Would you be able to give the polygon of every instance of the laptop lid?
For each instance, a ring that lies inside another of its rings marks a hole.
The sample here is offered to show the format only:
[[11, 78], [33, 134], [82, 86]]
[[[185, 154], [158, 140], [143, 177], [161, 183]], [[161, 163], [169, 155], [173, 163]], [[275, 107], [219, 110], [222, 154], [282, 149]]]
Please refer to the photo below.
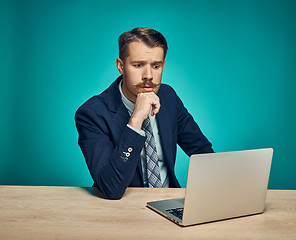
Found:
[[[241, 151], [192, 155], [190, 159], [184, 205], [184, 209], [182, 221], [174, 221], [184, 226], [213, 221], [259, 213], [263, 212], [264, 208], [272, 157], [273, 153], [273, 149], [264, 149]], [[147, 203], [147, 206], [152, 208], [172, 220], [172, 217], [167, 215], [166, 207], [167, 201], [158, 201], [151, 203]]]
[[183, 224], [187, 225], [224, 219], [259, 213], [263, 212], [264, 208], [268, 183], [272, 157], [273, 153], [273, 149], [260, 149], [253, 150], [230, 152], [206, 154], [193, 155], [190, 159], [185, 201], [184, 203]]

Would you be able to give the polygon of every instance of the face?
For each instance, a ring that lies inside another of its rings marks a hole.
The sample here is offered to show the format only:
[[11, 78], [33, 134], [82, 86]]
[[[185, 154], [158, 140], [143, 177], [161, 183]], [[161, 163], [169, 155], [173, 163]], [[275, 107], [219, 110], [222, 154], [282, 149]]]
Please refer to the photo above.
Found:
[[119, 71], [123, 76], [122, 90], [124, 95], [131, 101], [135, 103], [138, 93], [152, 92], [157, 93], [159, 89], [161, 81], [162, 76], [163, 68], [165, 64], [164, 57], [164, 52], [163, 48], [159, 47], [155, 47], [151, 48], [145, 44], [141, 42], [132, 42], [128, 45], [127, 52], [127, 57], [123, 60], [118, 58], [116, 62], [117, 67]]

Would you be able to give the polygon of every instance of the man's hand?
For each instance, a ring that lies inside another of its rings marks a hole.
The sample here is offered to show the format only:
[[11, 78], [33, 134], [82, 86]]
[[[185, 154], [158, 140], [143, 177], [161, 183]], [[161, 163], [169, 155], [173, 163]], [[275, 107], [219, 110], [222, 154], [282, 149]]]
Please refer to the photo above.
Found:
[[160, 102], [158, 96], [153, 92], [148, 92], [144, 93], [138, 93], [136, 101], [134, 110], [131, 116], [128, 124], [133, 127], [139, 130], [141, 130], [142, 124], [143, 122], [149, 115], [151, 107], [152, 107], [151, 114], [152, 116], [156, 115], [159, 111], [160, 107]]

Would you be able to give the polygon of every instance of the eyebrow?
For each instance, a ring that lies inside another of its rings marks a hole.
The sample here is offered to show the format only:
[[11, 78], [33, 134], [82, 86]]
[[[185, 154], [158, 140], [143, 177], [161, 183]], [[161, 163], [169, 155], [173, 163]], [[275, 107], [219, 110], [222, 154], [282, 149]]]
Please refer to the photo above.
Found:
[[[131, 62], [132, 64], [139, 63], [145, 63], [148, 61], [142, 60], [135, 60]], [[162, 64], [165, 62], [160, 60], [158, 61], [153, 61], [152, 64]]]

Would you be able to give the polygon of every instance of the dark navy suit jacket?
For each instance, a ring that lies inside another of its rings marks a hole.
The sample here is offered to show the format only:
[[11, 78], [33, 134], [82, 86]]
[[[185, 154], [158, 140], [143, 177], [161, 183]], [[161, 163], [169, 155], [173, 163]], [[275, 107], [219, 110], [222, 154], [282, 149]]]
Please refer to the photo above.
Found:
[[[143, 177], [140, 157], [140, 153], [145, 144], [145, 138], [134, 131], [127, 126], [130, 116], [122, 101], [118, 85], [123, 76], [120, 76], [116, 81], [111, 84], [109, 88], [99, 95], [93, 97], [83, 104], [77, 111], [75, 117], [79, 138], [78, 142], [86, 160], [88, 168], [96, 186], [105, 197], [111, 199], [120, 199], [128, 186], [133, 187], [143, 187]], [[168, 171], [169, 181], [169, 187], [180, 187], [174, 172], [174, 168], [176, 155], [176, 143], [180, 146], [187, 155], [212, 152], [211, 144], [203, 134], [198, 126], [186, 109], [174, 90], [169, 85], [161, 84], [157, 95], [159, 96], [161, 106], [159, 112], [156, 116], [163, 153]]]

